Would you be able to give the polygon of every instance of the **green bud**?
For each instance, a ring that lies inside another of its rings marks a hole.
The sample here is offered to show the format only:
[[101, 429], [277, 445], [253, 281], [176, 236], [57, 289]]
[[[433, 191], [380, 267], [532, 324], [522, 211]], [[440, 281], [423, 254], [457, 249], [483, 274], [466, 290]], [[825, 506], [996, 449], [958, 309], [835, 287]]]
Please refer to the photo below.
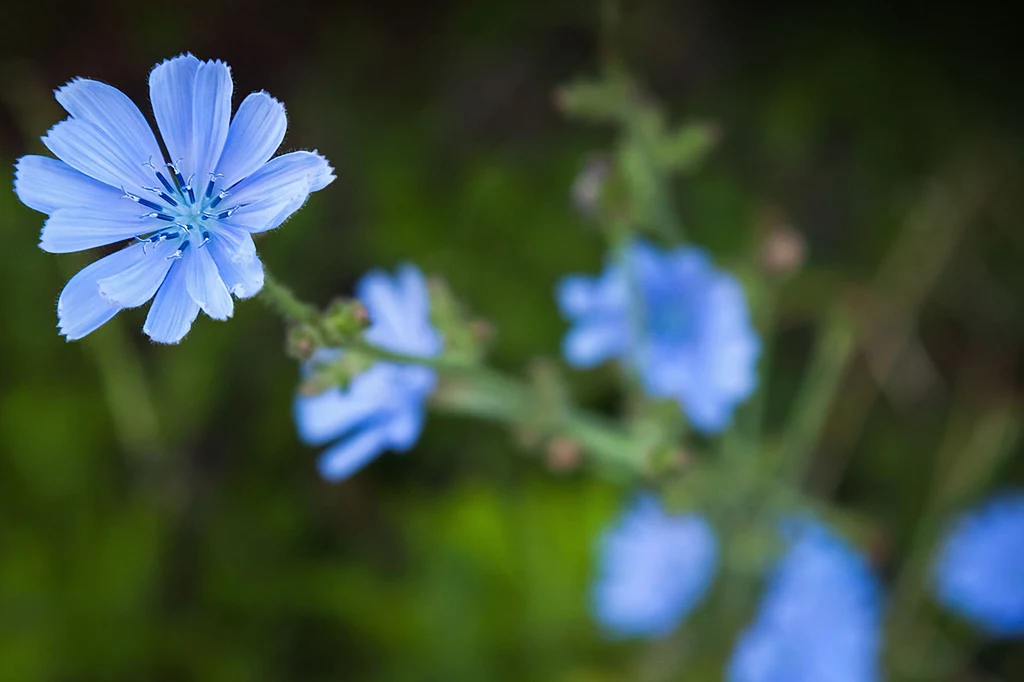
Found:
[[640, 104], [639, 90], [625, 76], [613, 76], [604, 80], [581, 80], [559, 88], [554, 95], [555, 105], [565, 116], [598, 122], [620, 122], [628, 119], [632, 110]]
[[322, 327], [329, 340], [333, 344], [341, 345], [359, 338], [361, 334], [369, 325], [369, 315], [364, 305], [356, 299], [339, 299], [332, 302], [322, 315]]
[[656, 162], [663, 168], [670, 170], [684, 172], [692, 170], [703, 161], [721, 138], [720, 128], [715, 124], [692, 123], [684, 125], [674, 132], [663, 135], [654, 151]]
[[286, 351], [288, 356], [303, 362], [307, 361], [319, 347], [323, 346], [320, 332], [314, 325], [303, 323], [290, 326], [288, 331], [286, 345]]

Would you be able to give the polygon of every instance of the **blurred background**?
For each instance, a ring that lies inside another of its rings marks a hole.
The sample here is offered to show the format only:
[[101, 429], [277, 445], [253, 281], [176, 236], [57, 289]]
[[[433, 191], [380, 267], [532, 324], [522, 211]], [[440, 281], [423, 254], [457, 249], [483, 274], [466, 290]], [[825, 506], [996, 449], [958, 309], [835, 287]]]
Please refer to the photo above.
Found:
[[[419, 444], [406, 456], [386, 455], [346, 484], [330, 485], [316, 475], [316, 451], [299, 444], [290, 416], [298, 368], [283, 353], [283, 324], [258, 300], [240, 304], [229, 324], [201, 318], [180, 347], [153, 346], [140, 331], [145, 311], [128, 311], [83, 341], [67, 345], [56, 333], [55, 300], [64, 283], [92, 254], [51, 256], [35, 247], [43, 219], [5, 190], [0, 201], [0, 680], [445, 680], [718, 680], [733, 639], [724, 634], [675, 671], [673, 640], [652, 645], [606, 641], [587, 613], [595, 539], [629, 494], [530, 449], [497, 427], [448, 416], [432, 417]], [[921, 594], [919, 567], [942, 515], [995, 489], [1019, 483], [1024, 279], [1024, 188], [1019, 25], [1000, 4], [979, 2], [946, 11], [931, 3], [725, 3], [640, 0], [624, 7], [620, 27], [622, 50], [633, 73], [676, 119], [696, 119], [720, 125], [722, 140], [706, 165], [678, 184], [677, 202], [690, 235], [724, 263], [751, 262], [750, 246], [781, 225], [806, 239], [806, 261], [783, 288], [777, 339], [761, 367], [770, 377], [768, 423], [782, 424], [811, 350], [815, 322], [839, 300], [869, 319], [816, 454], [810, 486], [860, 518], [872, 560], [898, 597], [907, 625], [886, 643], [892, 680], [1024, 680], [1024, 647], [986, 642]], [[614, 130], [564, 120], [552, 102], [555, 87], [600, 68], [600, 10], [581, 0], [416, 3], [386, 2], [65, 3], [34, 0], [7, 3], [0, 12], [0, 183], [10, 188], [15, 158], [45, 151], [38, 138], [64, 116], [51, 91], [77, 75], [103, 80], [123, 90], [149, 114], [146, 77], [154, 63], [187, 50], [232, 65], [237, 98], [263, 88], [286, 103], [290, 119], [285, 149], [317, 148], [333, 162], [339, 180], [258, 245], [266, 267], [318, 305], [345, 294], [366, 269], [411, 261], [442, 278], [495, 327], [493, 362], [519, 372], [538, 356], [555, 356], [564, 327], [552, 300], [553, 285], [563, 272], [599, 270], [603, 242], [574, 207], [569, 190], [589, 155], [609, 149]], [[600, 410], [615, 407], [615, 374], [605, 368], [572, 379], [579, 400]]]

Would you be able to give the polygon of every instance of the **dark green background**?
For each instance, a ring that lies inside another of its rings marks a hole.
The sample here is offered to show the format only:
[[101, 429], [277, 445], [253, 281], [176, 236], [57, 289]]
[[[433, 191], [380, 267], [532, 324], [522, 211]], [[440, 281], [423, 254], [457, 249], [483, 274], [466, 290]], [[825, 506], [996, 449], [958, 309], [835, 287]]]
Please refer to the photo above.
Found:
[[[511, 433], [451, 417], [432, 417], [420, 444], [406, 456], [386, 455], [350, 482], [330, 486], [316, 477], [314, 451], [298, 443], [289, 415], [297, 368], [284, 354], [282, 324], [258, 301], [242, 302], [228, 324], [201, 318], [179, 347], [153, 346], [141, 333], [143, 311], [129, 311], [82, 342], [67, 344], [56, 334], [55, 300], [64, 282], [93, 255], [46, 255], [35, 246], [43, 219], [5, 191], [0, 203], [0, 680], [558, 680], [719, 680], [728, 638], [672, 673], [673, 644], [646, 646], [604, 642], [585, 611], [593, 541], [628, 492], [578, 473], [553, 473]], [[887, 579], [898, 575], [919, 529], [939, 451], [971, 450], [973, 429], [989, 415], [1020, 412], [1024, 244], [1019, 23], [996, 3], [972, 3], [949, 12], [933, 6], [626, 2], [621, 29], [626, 61], [675, 118], [715, 121], [724, 141], [698, 175], [679, 184], [679, 205], [690, 234], [728, 263], [741, 260], [765, 215], [774, 210], [808, 237], [808, 267], [785, 288], [780, 338], [761, 369], [772, 373], [770, 420], [781, 425], [810, 348], [814, 321], [834, 299], [859, 299], [900, 228], [943, 179], [983, 176], [987, 198], [962, 224], [957, 248], [909, 323], [933, 369], [877, 396], [868, 363], [860, 353], [831, 417], [816, 467], [829, 493], [872, 527], [871, 557]], [[563, 120], [552, 105], [552, 89], [575, 76], [597, 73], [599, 58], [599, 8], [587, 2], [359, 2], [326, 7], [307, 1], [62, 3], [20, 0], [0, 8], [0, 165], [8, 187], [15, 158], [44, 151], [37, 138], [63, 116], [50, 91], [77, 75], [109, 81], [143, 104], [151, 65], [185, 50], [232, 65], [236, 97], [263, 88], [284, 101], [290, 114], [286, 149], [317, 148], [332, 161], [339, 179], [258, 246], [266, 267], [317, 304], [348, 293], [362, 271], [409, 260], [446, 280], [497, 332], [492, 358], [501, 366], [521, 371], [533, 357], [555, 354], [563, 329], [550, 294], [561, 273], [599, 268], [602, 240], [573, 210], [568, 191], [587, 154], [608, 148], [614, 131]], [[888, 642], [908, 654], [894, 679], [1017, 680], [1024, 676], [1024, 649], [986, 642], [923, 600], [914, 615], [939, 635], [950, 660], [932, 669], [928, 647], [912, 638]], [[580, 400], [602, 408], [614, 404], [611, 372], [596, 371], [574, 381]], [[986, 474], [979, 491], [1021, 480], [1020, 460], [1009, 458]], [[885, 280], [897, 297], [906, 281]]]

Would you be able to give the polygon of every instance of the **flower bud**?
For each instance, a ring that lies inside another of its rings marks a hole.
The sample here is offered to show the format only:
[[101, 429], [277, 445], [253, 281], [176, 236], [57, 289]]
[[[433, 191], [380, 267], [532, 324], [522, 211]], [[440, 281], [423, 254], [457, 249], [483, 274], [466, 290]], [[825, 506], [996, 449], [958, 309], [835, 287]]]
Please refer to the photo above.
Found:
[[774, 276], [788, 276], [797, 271], [803, 264], [806, 254], [806, 243], [802, 235], [790, 225], [783, 215], [776, 211], [771, 211], [765, 219], [767, 233], [762, 243], [761, 250], [761, 265], [766, 274]]
[[595, 219], [599, 211], [602, 192], [606, 184], [612, 169], [611, 159], [606, 154], [594, 154], [587, 159], [582, 169], [575, 179], [571, 192], [573, 203], [580, 214], [589, 219]]

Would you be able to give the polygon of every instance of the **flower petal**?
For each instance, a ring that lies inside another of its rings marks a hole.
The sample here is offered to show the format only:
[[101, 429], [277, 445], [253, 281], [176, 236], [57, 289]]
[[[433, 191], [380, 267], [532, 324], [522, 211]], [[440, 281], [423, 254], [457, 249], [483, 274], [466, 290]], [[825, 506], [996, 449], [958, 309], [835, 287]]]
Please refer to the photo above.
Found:
[[175, 261], [158, 291], [144, 325], [143, 330], [153, 341], [160, 343], [174, 344], [179, 342], [188, 332], [200, 309], [188, 293], [185, 281], [185, 268], [181, 260]]
[[151, 246], [146, 250], [146, 255], [122, 271], [98, 281], [98, 289], [101, 296], [112, 304], [122, 308], [129, 308], [143, 305], [153, 297], [164, 280], [174, 261], [167, 258], [178, 248], [175, 241], [166, 241]]
[[221, 61], [209, 61], [200, 63], [195, 76], [193, 99], [192, 128], [193, 150], [195, 164], [192, 170], [195, 174], [197, 186], [202, 189], [206, 187], [208, 180], [207, 176], [216, 168], [228, 135], [231, 116], [231, 98], [233, 86], [229, 67]]
[[594, 278], [581, 275], [567, 275], [558, 282], [556, 293], [556, 299], [559, 307], [564, 314], [571, 317], [578, 317], [586, 314], [592, 310], [598, 303], [596, 291], [597, 287]]
[[207, 248], [191, 248], [184, 258], [185, 278], [188, 293], [206, 314], [214, 319], [225, 320], [233, 315], [233, 301], [229, 292], [218, 271], [217, 266]]
[[580, 275], [569, 275], [562, 278], [557, 285], [556, 298], [559, 307], [565, 317], [572, 319], [594, 314], [605, 316], [620, 314], [628, 306], [629, 292], [628, 280], [622, 276], [622, 269], [617, 265], [611, 265], [599, 277], [591, 277]]
[[76, 170], [115, 188], [128, 187], [138, 192], [153, 180], [143, 165], [148, 160], [129, 157], [108, 134], [91, 122], [73, 118], [57, 123], [42, 139], [45, 146], [59, 158]]
[[334, 180], [333, 170], [325, 158], [314, 152], [299, 151], [282, 155], [271, 160], [230, 190], [231, 204], [240, 207], [225, 223], [255, 233], [276, 228], [304, 203], [310, 193], [321, 189]]
[[121, 308], [100, 296], [98, 284], [100, 280], [113, 276], [130, 268], [145, 258], [141, 244], [136, 244], [109, 255], [91, 264], [80, 271], [70, 280], [63, 290], [59, 298], [57, 308], [61, 333], [70, 341], [80, 339], [111, 319]]
[[297, 397], [295, 404], [295, 418], [300, 438], [309, 445], [321, 445], [337, 438], [359, 425], [376, 416], [381, 410], [381, 405], [376, 401], [363, 399], [363, 396], [354, 395], [349, 392], [343, 392], [336, 386], [316, 395]]
[[245, 262], [256, 256], [256, 247], [252, 237], [246, 230], [222, 225], [217, 226], [215, 241], [219, 241], [225, 252], [230, 254], [231, 260], [238, 262]]
[[126, 199], [121, 191], [94, 179], [72, 168], [63, 161], [49, 157], [36, 155], [26, 155], [18, 160], [15, 173], [15, 190], [20, 200], [32, 209], [49, 214], [63, 208], [84, 208], [102, 211], [116, 217], [137, 216], [140, 212], [138, 205]]
[[404, 264], [398, 270], [395, 279], [405, 310], [404, 319], [407, 323], [414, 320], [429, 320], [430, 314], [430, 304], [426, 279], [419, 269], [409, 264]]
[[50, 253], [69, 253], [102, 246], [154, 231], [152, 220], [140, 217], [137, 209], [133, 217], [118, 217], [94, 210], [75, 208], [63, 208], [54, 212], [43, 225], [39, 245], [41, 249]]
[[239, 107], [231, 122], [225, 145], [216, 169], [222, 176], [222, 187], [229, 187], [254, 172], [266, 163], [281, 144], [287, 128], [287, 121], [284, 106], [264, 91], [248, 95]]
[[387, 434], [384, 429], [370, 428], [363, 431], [327, 450], [320, 458], [319, 467], [322, 476], [328, 480], [337, 481], [345, 479], [360, 469], [373, 459], [380, 455], [386, 447]]
[[148, 123], [139, 109], [127, 96], [115, 87], [90, 79], [76, 79], [56, 91], [55, 96], [58, 102], [76, 119], [88, 121], [108, 135], [125, 157], [140, 165], [150, 161], [157, 166], [163, 163], [163, 155]]
[[208, 246], [221, 277], [231, 294], [239, 298], [249, 298], [261, 290], [264, 283], [264, 270], [262, 264], [255, 251], [255, 246], [249, 233], [241, 233], [247, 244], [240, 248], [234, 248], [230, 241], [221, 238], [223, 230]]
[[373, 326], [385, 326], [389, 332], [400, 333], [403, 328], [403, 319], [406, 314], [404, 303], [397, 288], [393, 284], [389, 275], [382, 270], [375, 269], [362, 277], [356, 285], [356, 296], [367, 308]]
[[576, 326], [564, 337], [563, 348], [563, 354], [570, 365], [574, 367], [586, 368], [595, 366], [605, 360], [621, 353], [627, 345], [628, 340], [624, 329], [618, 325], [599, 322], [586, 322]]
[[404, 452], [413, 446], [419, 438], [422, 431], [425, 419], [425, 411], [420, 403], [409, 406], [395, 414], [386, 424], [387, 442], [389, 447], [397, 451]]
[[171, 163], [180, 161], [179, 169], [187, 176], [194, 172], [193, 139], [193, 98], [196, 73], [200, 64], [199, 60], [190, 54], [185, 54], [163, 62], [155, 67], [149, 76], [150, 97], [159, 130], [169, 154]]

